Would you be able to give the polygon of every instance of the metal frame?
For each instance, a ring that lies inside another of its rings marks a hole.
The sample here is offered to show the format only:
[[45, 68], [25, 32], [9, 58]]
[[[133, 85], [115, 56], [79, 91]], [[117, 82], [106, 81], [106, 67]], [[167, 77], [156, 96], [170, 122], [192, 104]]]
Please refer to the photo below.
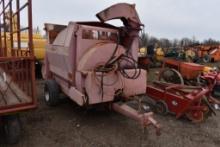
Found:
[[[20, 0], [0, 0], [0, 22], [1, 26], [0, 37], [1, 35], [0, 42], [0, 67], [9, 75], [10, 75], [14, 83], [16, 83], [19, 87], [19, 88], [23, 90], [31, 100], [30, 103], [1, 106], [0, 107], [0, 115], [4, 115], [9, 113], [13, 113], [24, 110], [35, 108], [37, 103], [36, 97], [35, 84], [35, 60], [33, 48], [32, 19], [32, 0], [26, 0], [22, 6]], [[25, 49], [21, 47], [21, 33], [26, 31], [28, 35], [28, 48]], [[20, 18], [21, 12], [25, 10], [23, 9], [27, 9], [27, 20], [28, 22], [26, 27], [21, 27], [21, 23], [23, 23]], [[16, 18], [16, 24], [17, 30], [13, 30], [13, 19]], [[9, 24], [6, 24], [6, 13], [10, 13], [8, 17], [9, 21]], [[6, 25], [10, 25], [8, 31], [6, 29]], [[14, 45], [15, 41], [17, 43], [17, 47], [15, 49]], [[7, 40], [10, 40], [10, 44], [7, 44]], [[7, 54], [9, 50], [12, 54]], [[15, 8], [15, 10], [12, 9]]]
[[[202, 103], [202, 99], [207, 95], [209, 94], [209, 89], [205, 89], [201, 87], [196, 87], [180, 85], [164, 83], [160, 82], [154, 82], [154, 86], [148, 85], [146, 91], [147, 95], [157, 102], [165, 102], [163, 103], [166, 107], [168, 112], [176, 114], [176, 118], [180, 118], [181, 116], [185, 115], [188, 117], [187, 114], [192, 113], [194, 117], [193, 118], [189, 117], [189, 119], [193, 121], [194, 122], [199, 122], [203, 120], [203, 116], [199, 117], [198, 118], [197, 113], [204, 113], [201, 115], [205, 115], [209, 110], [209, 107], [206, 105]], [[187, 90], [185, 92], [184, 88], [185, 89]]]

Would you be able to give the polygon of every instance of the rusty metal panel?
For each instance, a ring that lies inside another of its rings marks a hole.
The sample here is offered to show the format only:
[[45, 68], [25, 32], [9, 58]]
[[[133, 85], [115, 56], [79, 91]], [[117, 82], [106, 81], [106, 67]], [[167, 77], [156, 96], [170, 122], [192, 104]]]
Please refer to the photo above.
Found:
[[[18, 89], [16, 90], [12, 88], [15, 96], [17, 91], [21, 91], [28, 99], [24, 104], [19, 102], [11, 104], [0, 105], [0, 115], [7, 113], [15, 112], [33, 108], [36, 107], [35, 86], [35, 60], [33, 48], [32, 19], [32, 0], [27, 0], [23, 1], [17, 0], [0, 0], [0, 22], [1, 26], [0, 37], [1, 35], [0, 42], [0, 66], [1, 70], [0, 75], [4, 74], [10, 77], [11, 81]], [[21, 36], [26, 34], [27, 38], [27, 47], [22, 47]], [[21, 20], [21, 16], [24, 14], [27, 18]], [[8, 99], [7, 97], [4, 98]]]

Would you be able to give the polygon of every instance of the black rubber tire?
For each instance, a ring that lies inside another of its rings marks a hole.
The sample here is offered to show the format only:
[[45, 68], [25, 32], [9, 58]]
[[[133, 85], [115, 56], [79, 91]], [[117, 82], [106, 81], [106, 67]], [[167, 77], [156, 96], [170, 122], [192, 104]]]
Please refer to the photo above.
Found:
[[4, 116], [4, 130], [6, 142], [9, 144], [15, 144], [19, 142], [21, 135], [21, 123], [19, 117], [19, 115], [10, 115], [8, 116]]
[[211, 56], [207, 54], [208, 55], [205, 55], [202, 59], [202, 60], [204, 63], [208, 63], [211, 62]]
[[47, 80], [45, 81], [44, 94], [44, 99], [47, 105], [50, 106], [54, 106], [58, 105], [60, 99], [59, 96], [60, 92], [60, 88], [56, 81], [54, 80]]
[[220, 100], [220, 85], [215, 85], [212, 92], [212, 96], [213, 96], [218, 99]]
[[202, 78], [201, 79], [201, 74], [199, 74], [196, 79], [197, 86], [207, 86], [208, 85], [207, 80], [206, 80]]
[[167, 115], [168, 113], [168, 108], [167, 104], [163, 101], [158, 101], [158, 103], [157, 101], [155, 106], [156, 108], [156, 112], [162, 115]]
[[42, 67], [42, 63], [38, 61], [36, 61], [35, 64], [35, 73], [36, 79], [42, 79], [42, 75], [41, 71]]

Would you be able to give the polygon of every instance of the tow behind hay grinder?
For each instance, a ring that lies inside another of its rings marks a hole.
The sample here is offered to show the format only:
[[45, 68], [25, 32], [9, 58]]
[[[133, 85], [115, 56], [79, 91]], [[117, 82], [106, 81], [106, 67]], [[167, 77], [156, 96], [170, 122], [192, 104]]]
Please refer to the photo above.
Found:
[[[135, 5], [121, 3], [112, 6], [102, 11], [96, 15], [100, 21], [94, 22], [71, 22], [67, 25], [45, 24], [45, 28], [47, 35], [48, 43], [46, 49], [46, 56], [43, 71], [43, 75], [46, 80], [45, 89], [45, 100], [47, 104], [52, 106], [59, 103], [59, 93], [61, 91], [80, 106], [86, 106], [98, 104], [107, 104], [114, 110], [138, 121], [144, 126], [151, 124], [153, 124], [159, 132], [159, 125], [153, 118], [151, 112], [147, 113], [141, 113], [126, 104], [125, 102], [131, 99], [133, 96], [145, 93], [146, 85], [146, 71], [137, 68], [137, 58], [139, 43], [139, 32], [141, 29], [142, 24], [135, 9]], [[117, 27], [104, 22], [113, 19], [120, 19], [124, 25], [123, 27]]]

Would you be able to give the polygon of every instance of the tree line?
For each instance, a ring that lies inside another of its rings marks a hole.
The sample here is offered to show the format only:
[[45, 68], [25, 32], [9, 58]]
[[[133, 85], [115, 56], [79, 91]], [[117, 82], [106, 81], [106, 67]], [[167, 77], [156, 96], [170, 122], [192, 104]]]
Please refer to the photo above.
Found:
[[181, 39], [175, 39], [171, 40], [166, 38], [159, 38], [152, 36], [151, 36], [146, 33], [142, 33], [140, 37], [140, 47], [145, 47], [147, 48], [149, 46], [156, 46], [156, 45], [163, 48], [175, 48], [191, 46], [202, 45], [220, 45], [220, 41], [210, 38], [202, 41], [198, 41], [195, 37], [189, 38], [185, 37]]

